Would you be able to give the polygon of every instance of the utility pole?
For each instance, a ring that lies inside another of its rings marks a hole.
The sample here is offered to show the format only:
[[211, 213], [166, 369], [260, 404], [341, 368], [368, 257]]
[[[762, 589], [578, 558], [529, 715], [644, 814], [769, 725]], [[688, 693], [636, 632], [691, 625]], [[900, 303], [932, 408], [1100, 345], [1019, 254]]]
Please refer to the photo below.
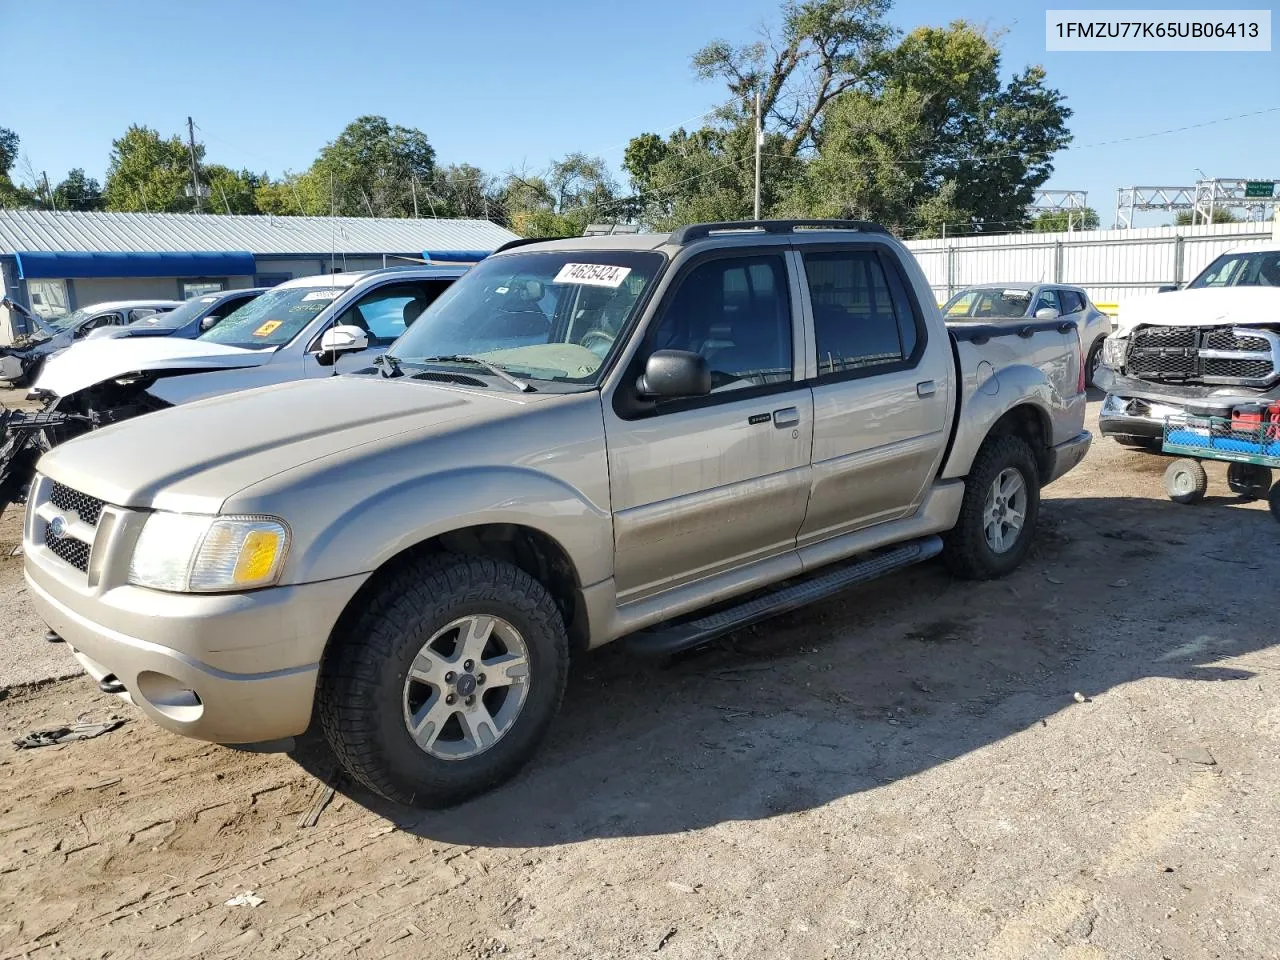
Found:
[[43, 181], [45, 193], [49, 203], [54, 212], [57, 212], [56, 201], [50, 187], [47, 172], [43, 171], [41, 173]]
[[754, 189], [754, 219], [759, 220], [761, 216], [761, 151], [763, 140], [763, 134], [761, 112], [761, 98], [759, 88], [755, 95], [755, 166]]
[[414, 219], [419, 218], [419, 213], [418, 202], [416, 192], [416, 176], [411, 175], [411, 188], [413, 203]]
[[194, 198], [196, 213], [202, 212], [201, 192], [197, 169], [196, 150], [194, 138], [194, 125], [192, 117], [188, 116], [187, 120], [188, 124], [190, 156], [190, 169], [192, 181], [192, 193]]

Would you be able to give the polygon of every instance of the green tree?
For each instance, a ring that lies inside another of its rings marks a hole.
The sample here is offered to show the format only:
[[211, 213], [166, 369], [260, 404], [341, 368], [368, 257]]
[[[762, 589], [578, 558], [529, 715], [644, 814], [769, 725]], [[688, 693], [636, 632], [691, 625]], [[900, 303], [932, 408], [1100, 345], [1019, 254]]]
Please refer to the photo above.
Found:
[[67, 175], [53, 190], [53, 201], [58, 210], [90, 211], [101, 210], [103, 203], [103, 193], [98, 181], [87, 176], [83, 168], [73, 168]]
[[462, 163], [438, 167], [430, 188], [434, 214], [440, 216], [483, 219], [490, 219], [500, 223], [505, 221], [505, 209], [502, 199], [502, 184], [499, 179], [470, 164]]
[[572, 153], [553, 163], [545, 175], [507, 174], [502, 199], [510, 229], [526, 237], [564, 237], [581, 236], [588, 224], [597, 219], [622, 219], [628, 215], [627, 205], [619, 199], [617, 185], [603, 160], [580, 153]]
[[[106, 208], [113, 211], [188, 212], [195, 209], [194, 198], [186, 195], [191, 181], [189, 147], [176, 135], [163, 140], [156, 129], [132, 124], [122, 137], [113, 142], [104, 191]], [[196, 144], [197, 163], [203, 159], [204, 147]]]
[[11, 171], [19, 156], [20, 139], [17, 133], [9, 129], [0, 127], [0, 207], [24, 207], [35, 206], [36, 197], [32, 190], [15, 184], [11, 177]]
[[[1227, 208], [1215, 207], [1212, 212], [1211, 222], [1215, 224], [1239, 222], [1239, 218]], [[1183, 226], [1190, 225], [1197, 219], [1192, 211], [1182, 211], [1177, 213], [1174, 221], [1175, 225]]]
[[270, 180], [266, 174], [257, 174], [245, 169], [236, 171], [219, 164], [206, 164], [200, 170], [201, 183], [210, 191], [204, 202], [204, 209], [208, 212], [227, 214], [252, 214], [260, 212], [257, 204], [256, 195], [258, 188]]
[[1034, 232], [1063, 232], [1069, 230], [1095, 230], [1099, 228], [1100, 220], [1096, 211], [1088, 207], [1068, 211], [1043, 211], [1031, 221]]
[[357, 216], [406, 217], [415, 215], [415, 195], [419, 215], [428, 215], [430, 209], [424, 192], [435, 179], [435, 153], [424, 132], [391, 124], [381, 116], [362, 116], [348, 124], [335, 140], [323, 147], [308, 174], [307, 192], [316, 200], [318, 194], [327, 201], [320, 212], [329, 212], [330, 206], [337, 215]]

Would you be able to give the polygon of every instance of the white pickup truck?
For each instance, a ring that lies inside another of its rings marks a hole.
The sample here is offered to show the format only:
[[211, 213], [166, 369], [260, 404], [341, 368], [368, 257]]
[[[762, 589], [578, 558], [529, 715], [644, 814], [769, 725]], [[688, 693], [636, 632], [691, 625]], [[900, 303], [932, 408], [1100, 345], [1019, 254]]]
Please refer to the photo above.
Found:
[[105, 689], [120, 692], [163, 727], [224, 744], [276, 741], [302, 733], [315, 715], [348, 773], [384, 796], [420, 806], [455, 803], [511, 776], [531, 755], [561, 703], [571, 653], [623, 638], [636, 654], [663, 656], [939, 554], [959, 577], [996, 578], [1016, 568], [1031, 544], [1042, 489], [1085, 456], [1085, 351], [1073, 320], [945, 324], [912, 255], [878, 225], [845, 221], [765, 221], [687, 226], [671, 233], [510, 243], [449, 288], [385, 354], [379, 371], [275, 386], [186, 404], [80, 436], [44, 455], [30, 490], [24, 535], [27, 582], [37, 610]]
[[1107, 392], [1100, 415], [1100, 433], [1128, 446], [1160, 451], [1166, 418], [1192, 413], [1229, 419], [1236, 405], [1280, 403], [1280, 243], [1245, 245], [1218, 257], [1182, 290], [1168, 289], [1157, 294], [1132, 298], [1122, 302], [1117, 328], [1105, 343], [1096, 382]]

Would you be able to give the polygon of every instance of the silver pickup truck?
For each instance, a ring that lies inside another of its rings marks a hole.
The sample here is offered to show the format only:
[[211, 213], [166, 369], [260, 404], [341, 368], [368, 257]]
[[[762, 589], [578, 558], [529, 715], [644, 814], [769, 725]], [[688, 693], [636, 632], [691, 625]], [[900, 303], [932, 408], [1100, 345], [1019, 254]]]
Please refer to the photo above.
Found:
[[917, 263], [882, 227], [850, 221], [768, 221], [687, 226], [672, 233], [511, 243], [444, 292], [370, 372], [286, 384], [203, 400], [89, 433], [45, 454], [28, 500], [24, 534], [27, 582], [38, 610], [94, 677], [171, 731], [226, 744], [286, 740], [318, 721], [339, 759], [357, 780], [390, 799], [426, 806], [452, 804], [509, 778], [532, 754], [562, 700], [570, 654], [622, 638], [638, 655], [667, 655], [937, 554], [961, 578], [995, 578], [1014, 569], [1030, 547], [1042, 487], [1076, 465], [1087, 452], [1082, 342], [1072, 320], [944, 324]]

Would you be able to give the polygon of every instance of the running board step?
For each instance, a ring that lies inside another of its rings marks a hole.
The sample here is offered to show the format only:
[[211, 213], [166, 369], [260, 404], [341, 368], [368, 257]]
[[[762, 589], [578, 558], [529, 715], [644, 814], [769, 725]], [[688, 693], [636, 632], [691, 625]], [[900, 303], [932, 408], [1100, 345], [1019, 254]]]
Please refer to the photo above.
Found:
[[700, 645], [725, 634], [825, 598], [855, 585], [877, 579], [891, 572], [937, 556], [943, 548], [942, 539], [936, 535], [917, 539], [871, 555], [864, 559], [774, 590], [734, 606], [698, 619], [658, 625], [630, 636], [624, 642], [631, 653], [643, 657], [661, 658]]

